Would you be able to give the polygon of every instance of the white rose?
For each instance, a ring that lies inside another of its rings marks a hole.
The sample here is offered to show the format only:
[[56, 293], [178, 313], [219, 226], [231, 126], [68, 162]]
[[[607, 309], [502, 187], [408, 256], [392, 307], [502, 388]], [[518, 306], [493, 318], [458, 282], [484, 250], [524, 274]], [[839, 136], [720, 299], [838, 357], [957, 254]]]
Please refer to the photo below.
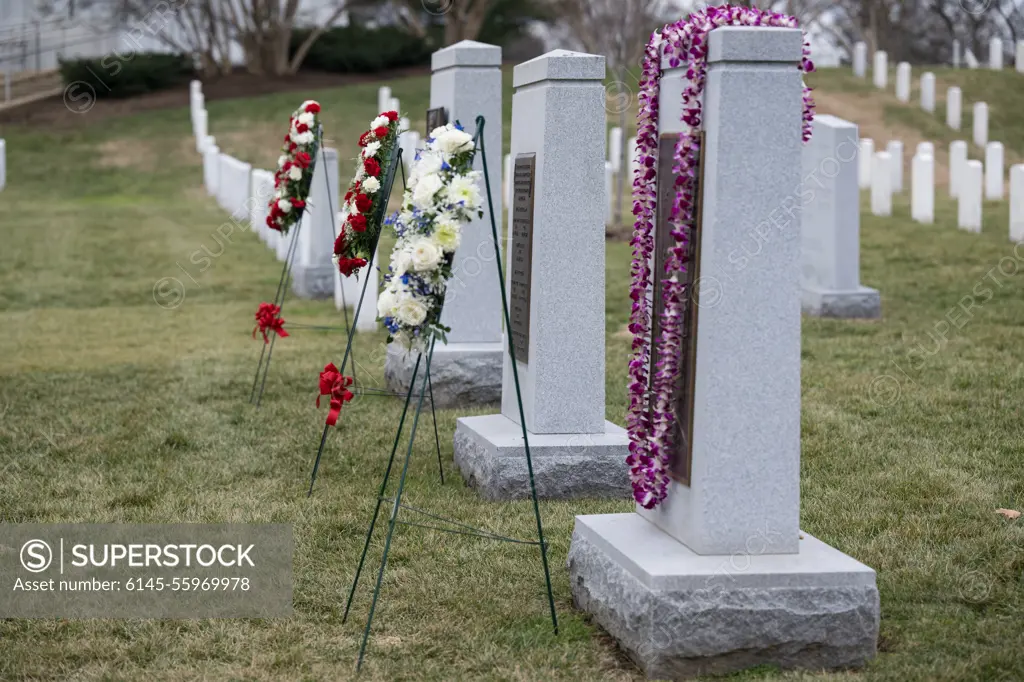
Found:
[[436, 140], [444, 134], [449, 130], [449, 126], [440, 126], [431, 131], [428, 137]]
[[427, 313], [427, 308], [422, 302], [415, 298], [407, 297], [400, 301], [395, 309], [395, 317], [403, 324], [410, 326], [418, 326], [425, 320]]
[[376, 142], [369, 142], [363, 150], [362, 154], [363, 158], [371, 158], [375, 157], [381, 146], [380, 142], [374, 141]]
[[278, 200], [278, 207], [282, 212], [286, 214], [290, 212], [292, 207], [290, 202], [284, 199]]
[[393, 288], [393, 284], [389, 284], [379, 295], [378, 300], [378, 315], [382, 318], [392, 316], [393, 311], [398, 301], [398, 297]]
[[433, 270], [437, 267], [443, 256], [443, 250], [432, 240], [426, 237], [422, 237], [413, 242], [410, 248], [410, 254], [413, 268], [420, 272]]
[[425, 209], [433, 206], [434, 197], [438, 191], [442, 188], [443, 183], [439, 175], [434, 174], [424, 176], [419, 179], [413, 192], [413, 204], [419, 208]]
[[393, 252], [391, 265], [393, 273], [396, 277], [400, 277], [409, 271], [412, 267], [412, 258], [410, 252], [404, 250], [396, 250]]
[[303, 173], [301, 168], [297, 166], [292, 166], [289, 170], [289, 178], [294, 181], [301, 180]]
[[379, 127], [388, 127], [391, 121], [385, 116], [382, 115], [377, 117], [371, 122], [370, 127], [371, 130], [375, 129]]
[[362, 184], [362, 188], [365, 193], [369, 194], [373, 194], [377, 192], [380, 188], [380, 183], [377, 178], [369, 177]]

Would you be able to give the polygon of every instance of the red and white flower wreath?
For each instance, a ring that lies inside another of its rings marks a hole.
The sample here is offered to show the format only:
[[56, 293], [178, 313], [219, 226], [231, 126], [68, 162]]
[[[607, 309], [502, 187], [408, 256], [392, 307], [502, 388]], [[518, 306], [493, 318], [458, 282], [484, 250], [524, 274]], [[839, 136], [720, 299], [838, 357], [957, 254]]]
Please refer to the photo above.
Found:
[[316, 131], [320, 128], [319, 114], [321, 107], [316, 101], [307, 100], [290, 116], [290, 131], [284, 137], [284, 142], [275, 177], [275, 192], [269, 203], [266, 223], [268, 227], [284, 234], [299, 220], [306, 205], [312, 181], [313, 157], [316, 152]]
[[355, 175], [344, 198], [341, 210], [341, 228], [335, 242], [333, 259], [342, 275], [349, 276], [356, 273], [371, 260], [379, 235], [384, 212], [381, 204], [389, 198], [384, 196], [383, 185], [392, 151], [397, 142], [399, 127], [399, 114], [395, 110], [382, 113], [372, 121], [369, 129], [360, 137], [359, 144], [361, 149], [357, 162]]

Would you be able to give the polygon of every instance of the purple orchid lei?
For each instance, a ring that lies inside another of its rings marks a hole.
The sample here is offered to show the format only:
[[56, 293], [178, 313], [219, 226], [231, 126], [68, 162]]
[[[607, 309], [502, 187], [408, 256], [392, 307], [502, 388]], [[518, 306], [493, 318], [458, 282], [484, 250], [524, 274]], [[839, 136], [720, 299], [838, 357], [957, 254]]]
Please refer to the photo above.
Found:
[[[663, 51], [673, 69], [688, 62], [682, 120], [686, 127], [675, 149], [676, 194], [670, 220], [674, 245], [668, 248], [664, 266], [666, 272], [685, 272], [689, 238], [689, 225], [694, 221], [696, 181], [700, 154], [701, 100], [706, 78], [708, 33], [716, 27], [735, 25], [797, 28], [798, 22], [794, 17], [758, 9], [725, 5], [703, 9], [654, 33], [646, 47], [640, 82], [637, 143], [639, 159], [633, 182], [633, 202], [634, 226], [630, 325], [633, 355], [629, 365], [629, 407], [626, 421], [630, 440], [628, 460], [635, 501], [649, 510], [666, 498], [669, 482], [669, 454], [664, 446], [675, 422], [671, 401], [678, 374], [684, 305], [687, 295], [686, 286], [674, 277], [662, 280], [664, 306], [658, 339], [659, 357], [652, 382], [648, 388], [651, 349], [651, 315], [648, 297], [652, 287], [651, 258], [655, 246], [653, 229], [656, 206], [656, 180], [659, 109], [659, 86]], [[803, 87], [803, 142], [810, 139], [814, 108], [810, 88]], [[800, 67], [803, 73], [813, 72], [809, 44], [805, 39]]]

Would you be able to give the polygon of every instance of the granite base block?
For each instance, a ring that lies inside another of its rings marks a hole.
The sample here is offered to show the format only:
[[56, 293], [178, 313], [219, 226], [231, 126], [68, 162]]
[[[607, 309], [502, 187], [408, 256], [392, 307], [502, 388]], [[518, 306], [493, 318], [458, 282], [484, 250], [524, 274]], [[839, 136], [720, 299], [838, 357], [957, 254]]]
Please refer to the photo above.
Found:
[[802, 293], [802, 311], [810, 316], [834, 318], [855, 319], [873, 319], [881, 317], [881, 304], [879, 292], [875, 289], [862, 286], [857, 289], [846, 291], [835, 291], [803, 288]]
[[334, 269], [332, 265], [318, 266], [305, 266], [297, 263], [292, 266], [292, 291], [300, 299], [333, 299], [334, 293]]
[[[631, 494], [626, 459], [629, 441], [625, 429], [605, 421], [605, 432], [597, 434], [530, 434], [530, 451], [538, 498], [559, 499], [594, 497], [607, 498], [628, 498]], [[491, 500], [523, 499], [530, 497], [529, 478], [521, 427], [502, 414], [462, 418], [458, 419], [454, 439], [454, 461], [468, 485], [477, 489], [483, 498]]]
[[841, 669], [861, 667], [876, 654], [881, 609], [874, 570], [805, 533], [798, 554], [756, 555], [758, 538], [752, 538], [749, 554], [701, 557], [635, 513], [577, 516], [567, 563], [575, 607], [589, 613], [619, 644], [650, 679], [678, 679], [706, 675], [720, 675], [767, 663], [786, 669]]
[[[481, 405], [496, 405], [500, 403], [502, 384], [502, 343], [457, 343], [436, 346], [431, 363], [431, 382], [436, 408]], [[417, 353], [408, 351], [396, 344], [389, 344], [385, 361], [385, 378], [390, 391], [407, 392], [417, 358]]]

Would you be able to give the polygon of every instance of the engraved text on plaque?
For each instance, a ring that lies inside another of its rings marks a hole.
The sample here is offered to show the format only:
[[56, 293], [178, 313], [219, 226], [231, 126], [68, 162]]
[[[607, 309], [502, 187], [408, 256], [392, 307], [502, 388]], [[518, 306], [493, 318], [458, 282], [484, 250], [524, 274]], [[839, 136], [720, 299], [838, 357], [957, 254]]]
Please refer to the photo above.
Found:
[[515, 359], [526, 364], [529, 360], [531, 276], [534, 210], [535, 170], [536, 154], [518, 154], [515, 159], [512, 182], [512, 239], [510, 269], [510, 337], [513, 342]]

